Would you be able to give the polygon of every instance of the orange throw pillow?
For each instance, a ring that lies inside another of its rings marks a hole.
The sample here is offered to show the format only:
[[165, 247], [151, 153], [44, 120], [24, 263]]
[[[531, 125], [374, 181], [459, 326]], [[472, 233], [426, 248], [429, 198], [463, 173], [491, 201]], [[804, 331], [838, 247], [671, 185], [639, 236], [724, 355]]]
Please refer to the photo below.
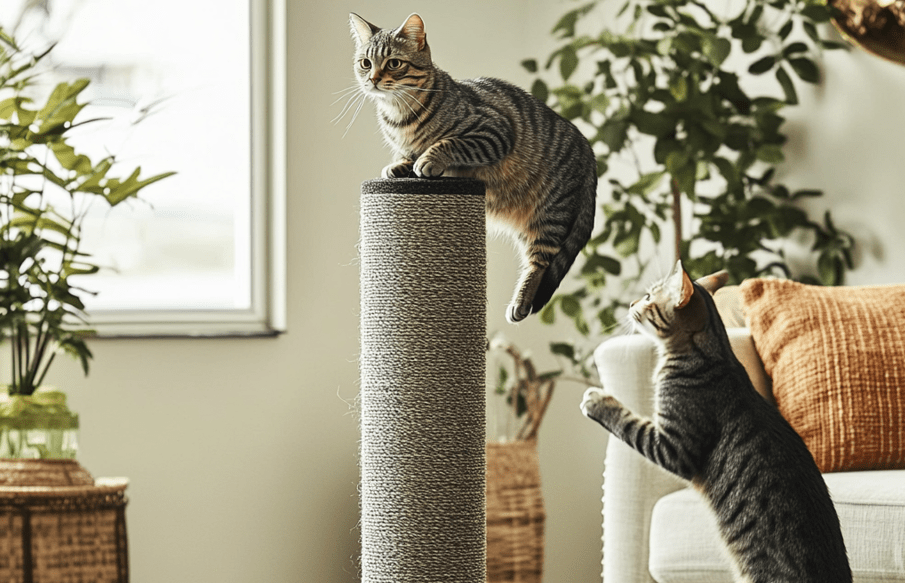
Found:
[[809, 286], [786, 280], [752, 279], [741, 284], [743, 308], [757, 350], [773, 383], [773, 392], [780, 412], [803, 438], [822, 472], [905, 468], [905, 285], [860, 287], [827, 287]]

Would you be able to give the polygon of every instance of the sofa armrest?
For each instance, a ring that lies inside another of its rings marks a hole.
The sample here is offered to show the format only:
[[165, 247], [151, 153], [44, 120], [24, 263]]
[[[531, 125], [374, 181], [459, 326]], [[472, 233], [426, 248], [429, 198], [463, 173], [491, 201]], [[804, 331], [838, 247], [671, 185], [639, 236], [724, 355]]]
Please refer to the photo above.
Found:
[[[648, 566], [651, 511], [656, 501], [663, 496], [682, 487], [684, 482], [652, 464], [618, 439], [608, 439], [604, 475], [603, 516], [603, 579], [605, 583], [653, 583]], [[603, 386], [639, 415], [650, 416], [653, 412], [654, 394], [652, 378], [657, 358], [655, 347], [651, 340], [641, 334], [611, 338], [599, 346], [595, 353], [595, 361]]]
[[[603, 516], [603, 583], [653, 583], [649, 570], [649, 547], [651, 515], [654, 505], [662, 496], [687, 486], [685, 482], [654, 465], [618, 439], [608, 439], [604, 475]], [[641, 334], [611, 338], [599, 346], [594, 355], [596, 365], [604, 388], [618, 398], [628, 407], [640, 415], [649, 416], [653, 414], [654, 398], [653, 375], [657, 359], [654, 342]], [[727, 330], [733, 350], [747, 371], [756, 389], [772, 402], [769, 378], [756, 351], [749, 331], [743, 327]]]

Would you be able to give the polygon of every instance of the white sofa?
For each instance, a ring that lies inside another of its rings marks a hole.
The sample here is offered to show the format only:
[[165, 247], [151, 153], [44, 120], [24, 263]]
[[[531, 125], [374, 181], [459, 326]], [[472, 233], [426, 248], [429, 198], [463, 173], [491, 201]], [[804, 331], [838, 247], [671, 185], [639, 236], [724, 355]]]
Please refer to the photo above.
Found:
[[[714, 521], [703, 500], [683, 482], [650, 463], [618, 439], [610, 437], [607, 445], [604, 476], [603, 541], [603, 583], [733, 583], [731, 570], [720, 545]], [[824, 474], [839, 516], [855, 583], [905, 582], [905, 469]], [[652, 415], [653, 393], [652, 378], [656, 357], [653, 342], [640, 334], [612, 338], [601, 345], [594, 354], [603, 385], [632, 409], [644, 415]], [[729, 329], [733, 349], [760, 393], [770, 400], [770, 384], [747, 328]]]

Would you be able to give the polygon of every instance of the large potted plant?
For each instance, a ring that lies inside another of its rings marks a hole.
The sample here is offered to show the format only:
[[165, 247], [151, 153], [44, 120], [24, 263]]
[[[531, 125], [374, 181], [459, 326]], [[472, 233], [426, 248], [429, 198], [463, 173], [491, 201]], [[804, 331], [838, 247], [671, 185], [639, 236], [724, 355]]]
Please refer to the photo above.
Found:
[[[596, 337], [614, 330], [627, 305], [656, 274], [646, 271], [651, 260], [663, 252], [674, 253], [695, 276], [727, 268], [733, 281], [769, 274], [829, 285], [841, 284], [852, 263], [853, 237], [836, 225], [828, 211], [815, 221], [801, 203], [821, 196], [819, 189], [786, 187], [777, 180], [777, 166], [785, 160], [784, 110], [799, 104], [796, 82], [818, 83], [823, 52], [848, 46], [822, 36], [821, 24], [829, 21], [835, 11], [822, 0], [753, 0], [716, 6], [693, 0], [627, 0], [615, 18], [600, 16], [596, 0], [566, 12], [551, 31], [562, 43], [545, 61], [525, 60], [522, 65], [537, 76], [531, 92], [584, 129], [598, 157], [598, 171], [610, 194], [601, 200], [603, 224], [576, 262], [577, 285], [557, 295], [539, 316], [549, 324], [559, 312], [572, 319], [579, 334]], [[786, 250], [804, 242], [804, 251], [792, 267]], [[554, 84], [545, 70], [560, 78]]]
[[90, 205], [96, 201], [113, 207], [137, 196], [142, 189], [172, 173], [140, 178], [140, 168], [129, 171], [124, 179], [115, 168], [114, 155], [93, 161], [69, 144], [71, 130], [96, 120], [77, 119], [85, 105], [77, 100], [89, 83], [85, 78], [59, 84], [44, 98], [37, 97], [33, 82], [49, 50], [35, 56], [22, 50], [11, 35], [0, 28], [0, 339], [8, 343], [10, 382], [0, 391], [0, 458], [73, 458], [78, 417], [68, 410], [64, 393], [41, 386], [58, 353], [65, 353], [78, 359], [86, 375], [92, 355], [85, 339], [91, 335], [83, 298], [91, 292], [72, 282], [101, 269], [81, 247], [83, 221]]

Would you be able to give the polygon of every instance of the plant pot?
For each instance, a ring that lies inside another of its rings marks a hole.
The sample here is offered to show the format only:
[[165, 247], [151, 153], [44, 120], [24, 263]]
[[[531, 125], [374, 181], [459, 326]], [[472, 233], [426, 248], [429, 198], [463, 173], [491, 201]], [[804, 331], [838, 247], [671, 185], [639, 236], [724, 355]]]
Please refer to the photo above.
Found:
[[542, 581], [544, 545], [545, 513], [541, 488], [536, 439], [487, 444], [487, 583], [517, 582], [522, 583], [538, 583]]
[[77, 450], [78, 415], [70, 411], [66, 404], [66, 394], [48, 387], [41, 387], [32, 395], [10, 395], [8, 386], [0, 390], [0, 458], [15, 459], [75, 459]]

